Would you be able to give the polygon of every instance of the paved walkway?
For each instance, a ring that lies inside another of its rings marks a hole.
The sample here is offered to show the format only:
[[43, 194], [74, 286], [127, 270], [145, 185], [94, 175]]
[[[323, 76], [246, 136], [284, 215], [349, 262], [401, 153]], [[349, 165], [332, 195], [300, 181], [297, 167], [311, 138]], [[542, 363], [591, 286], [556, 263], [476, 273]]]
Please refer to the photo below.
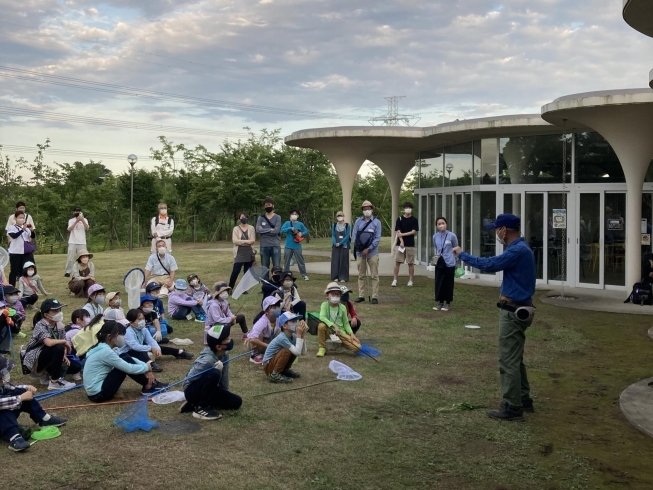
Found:
[[649, 382], [653, 381], [653, 378], [648, 378], [639, 381], [631, 385], [623, 391], [620, 397], [620, 409], [627, 419], [640, 431], [650, 436], [653, 436], [653, 387], [648, 386]]

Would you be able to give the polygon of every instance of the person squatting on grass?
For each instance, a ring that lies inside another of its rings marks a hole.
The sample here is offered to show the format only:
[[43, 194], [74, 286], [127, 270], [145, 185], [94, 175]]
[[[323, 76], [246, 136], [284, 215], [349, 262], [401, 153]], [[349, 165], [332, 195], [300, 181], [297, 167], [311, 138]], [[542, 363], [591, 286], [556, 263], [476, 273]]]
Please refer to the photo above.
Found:
[[165, 346], [161, 346], [154, 340], [146, 326], [146, 323], [143, 312], [139, 309], [132, 309], [127, 312], [126, 318], [127, 326], [125, 336], [126, 345], [116, 351], [119, 355], [126, 354], [134, 358], [146, 363], [150, 360], [149, 354], [151, 353], [153, 360], [151, 367], [153, 372], [160, 372], [164, 369], [158, 365], [155, 360], [160, 358], [164, 355], [174, 356], [177, 359], [192, 359], [194, 355], [182, 349], [173, 348]]
[[16, 287], [19, 291], [20, 295], [20, 300], [24, 307], [33, 309], [37, 309], [34, 306], [39, 299], [38, 292], [44, 295], [48, 294], [43, 285], [41, 277], [37, 272], [36, 266], [33, 262], [29, 261], [23, 265], [23, 269], [21, 277], [18, 280]]
[[211, 297], [211, 291], [203, 284], [201, 280], [197, 274], [190, 274], [187, 278], [188, 287], [186, 291], [186, 294], [196, 299], [202, 300], [202, 307], [206, 316], [207, 310], [207, 304]]
[[87, 352], [84, 370], [84, 386], [89, 400], [95, 403], [100, 403], [112, 400], [127, 376], [131, 378], [141, 386], [141, 395], [148, 395], [169, 385], [157, 381], [151, 369], [151, 361], [145, 363], [126, 354], [119, 355], [114, 349], [126, 346], [125, 334], [127, 329], [121, 323], [113, 321], [106, 321], [97, 335], [98, 344]]
[[85, 250], [81, 250], [75, 257], [75, 261], [71, 267], [71, 278], [68, 284], [69, 290], [79, 298], [84, 298], [88, 296], [88, 289], [95, 284], [95, 266], [90, 260], [94, 256]]
[[263, 356], [272, 338], [277, 334], [279, 330], [276, 326], [277, 319], [281, 316], [281, 300], [273, 296], [268, 296], [263, 301], [263, 311], [255, 318], [258, 318], [244, 340], [245, 350], [254, 350], [249, 361], [260, 366], [263, 361]]
[[0, 296], [0, 314], [5, 315], [5, 321], [13, 336], [26, 337], [25, 333], [21, 332], [21, 328], [26, 318], [26, 314], [23, 306], [19, 299], [19, 290], [9, 284], [5, 286], [0, 286], [2, 290], [2, 294]]
[[[151, 311], [159, 322], [155, 326], [155, 322], [148, 320], [148, 311], [144, 311], [150, 332], [157, 342], [162, 343], [167, 343], [169, 339], [165, 338], [168, 334], [173, 333], [173, 328], [169, 325], [165, 316], [165, 310], [161, 296], [161, 285], [156, 282], [152, 282], [146, 285], [146, 295], [152, 298]], [[141, 306], [143, 306], [143, 296], [141, 299]], [[156, 338], [160, 336], [164, 338]]]
[[103, 286], [97, 283], [88, 288], [88, 298], [87, 302], [83, 307], [83, 309], [87, 310], [92, 318], [99, 314], [104, 314], [104, 309], [102, 305], [105, 303], [106, 292]]
[[32, 398], [37, 391], [36, 387], [29, 385], [14, 385], [10, 383], [10, 377], [9, 373], [15, 364], [0, 355], [0, 372], [2, 376], [0, 387], [0, 434], [9, 444], [8, 448], [16, 453], [30, 448], [30, 444], [19, 433], [18, 419], [21, 413], [27, 413], [33, 421], [41, 427], [53, 426], [57, 428], [66, 424], [67, 419], [54, 416], [46, 413], [37, 401]]
[[40, 311], [34, 316], [35, 325], [30, 339], [26, 346], [24, 356], [22, 360], [24, 366], [33, 372], [39, 374], [47, 372], [49, 376], [48, 390], [54, 390], [67, 389], [73, 387], [75, 383], [66, 382], [64, 378], [65, 374], [77, 375], [81, 370], [81, 364], [67, 357], [71, 352], [72, 347], [65, 338], [62, 309], [64, 305], [55, 299], [47, 299], [41, 303]]
[[342, 291], [336, 282], [330, 282], [324, 292], [327, 296], [327, 301], [322, 303], [320, 311], [320, 322], [318, 325], [318, 337], [319, 349], [316, 355], [318, 357], [323, 357], [326, 353], [326, 341], [330, 330], [337, 335], [344, 347], [354, 352], [358, 352], [362, 346], [352, 330], [348, 317], [347, 307], [341, 303]]
[[116, 321], [125, 320], [125, 312], [121, 306], [122, 302], [119, 292], [110, 292], [106, 294], [106, 302], [108, 303], [108, 307], [104, 313], [106, 318], [108, 313], [112, 311], [113, 315], [106, 319], [111, 319]]
[[[75, 336], [85, 327], [89, 325], [91, 321], [91, 317], [87, 310], [81, 309], [77, 309], [72, 312], [71, 317], [71, 323], [64, 328], [65, 334], [65, 338], [72, 347], [72, 341]], [[75, 354], [74, 346], [71, 353]]]
[[205, 319], [204, 344], [207, 345], [207, 331], [214, 326], [218, 324], [232, 326], [236, 323], [241, 327], [243, 341], [246, 338], [248, 331], [247, 323], [244, 314], [235, 315], [231, 312], [229, 304], [227, 300], [231, 289], [226, 282], [215, 282], [213, 297], [209, 302], [208, 307], [208, 312]]
[[222, 417], [218, 410], [238, 410], [242, 404], [242, 398], [229, 391], [229, 364], [225, 362], [229, 359], [228, 351], [233, 348], [233, 341], [230, 336], [231, 325], [215, 325], [207, 331], [207, 344], [193, 364], [186, 377], [190, 377], [208, 370], [198, 377], [184, 383], [184, 392], [186, 400], [180, 409], [180, 413], [193, 412], [193, 417], [203, 420], [215, 420]]
[[174, 284], [174, 288], [170, 293], [168, 297], [168, 308], [171, 318], [175, 320], [192, 320], [194, 313], [196, 322], [205, 322], [206, 318], [203, 307], [203, 301], [194, 298], [185, 293], [188, 288], [187, 282], [183, 279], [177, 279]]
[[156, 245], [158, 250], [149, 257], [145, 267], [145, 275], [144, 286], [152, 282], [158, 282], [161, 286], [161, 297], [167, 297], [170, 288], [172, 288], [175, 281], [175, 276], [178, 266], [174, 257], [169, 253], [164, 240], [157, 240]]
[[342, 295], [340, 299], [341, 304], [345, 306], [347, 310], [347, 318], [351, 328], [354, 334], [357, 333], [362, 324], [360, 319], [355, 309], [354, 303], [350, 299], [349, 293], [353, 292], [348, 287], [343, 285], [340, 288]]
[[285, 312], [279, 319], [278, 323], [281, 331], [269, 344], [264, 354], [263, 365], [265, 373], [268, 377], [269, 381], [273, 383], [291, 383], [293, 378], [300, 378], [300, 373], [294, 371], [290, 369], [297, 356], [306, 354], [307, 350], [304, 338], [305, 332], [309, 329], [303, 320], [299, 321], [300, 315], [289, 312]]
[[273, 296], [279, 298], [282, 302], [281, 307], [283, 311], [299, 314], [302, 319], [305, 319], [306, 311], [306, 303], [300, 298], [297, 287], [295, 284], [296, 279], [289, 270], [281, 274], [281, 280], [282, 288], [273, 292]]

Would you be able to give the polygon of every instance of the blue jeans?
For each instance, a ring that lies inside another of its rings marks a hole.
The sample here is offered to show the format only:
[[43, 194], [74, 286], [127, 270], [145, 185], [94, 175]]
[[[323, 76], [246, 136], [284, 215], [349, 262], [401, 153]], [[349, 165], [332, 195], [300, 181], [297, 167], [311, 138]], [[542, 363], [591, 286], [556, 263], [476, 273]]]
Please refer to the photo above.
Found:
[[204, 316], [204, 311], [201, 306], [195, 305], [197, 306], [189, 307], [185, 306], [181, 306], [176, 310], [174, 314], [171, 315], [172, 319], [177, 320], [186, 320], [188, 315], [192, 312], [196, 318], [199, 316]]
[[[29, 401], [24, 401], [19, 408], [12, 410], [0, 410], [0, 435], [7, 441], [18, 433], [18, 418], [21, 412], [29, 414], [30, 418], [37, 424], [41, 422], [46, 413], [41, 407], [37, 400], [31, 400]], [[18, 396], [27, 390], [21, 388], [6, 391], [6, 396]]]
[[307, 276], [303, 254], [301, 248], [297, 249], [284, 248], [284, 254], [285, 258], [284, 271], [285, 272], [290, 270], [291, 262], [292, 257], [294, 256], [299, 269], [300, 273], [303, 278]]
[[[275, 246], [271, 247], [260, 247], [261, 265], [269, 269], [276, 266], [280, 266], [281, 254], [281, 246]], [[264, 278], [268, 279], [269, 275], [267, 272]], [[272, 261], [272, 267], [270, 267], [270, 258]]]

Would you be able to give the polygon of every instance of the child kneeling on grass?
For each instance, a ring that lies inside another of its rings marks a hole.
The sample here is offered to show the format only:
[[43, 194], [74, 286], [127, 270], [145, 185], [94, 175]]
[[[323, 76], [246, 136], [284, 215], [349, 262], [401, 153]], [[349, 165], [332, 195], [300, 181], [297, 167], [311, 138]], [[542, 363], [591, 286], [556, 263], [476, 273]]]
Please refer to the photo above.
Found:
[[281, 300], [273, 296], [268, 296], [263, 301], [263, 311], [255, 318], [258, 318], [244, 341], [245, 346], [247, 350], [254, 350], [249, 361], [260, 366], [263, 361], [263, 356], [271, 340], [278, 331], [276, 327], [276, 322], [280, 315], [281, 311]]
[[197, 300], [185, 293], [188, 288], [187, 282], [182, 279], [177, 279], [174, 283], [174, 289], [168, 294], [168, 308], [171, 318], [175, 320], [192, 320], [194, 313], [196, 322], [205, 322], [206, 318], [204, 312], [202, 300]]
[[184, 384], [184, 391], [186, 400], [180, 409], [180, 413], [193, 412], [193, 417], [203, 420], [215, 420], [221, 418], [221, 414], [216, 410], [238, 410], [242, 404], [242, 397], [229, 392], [229, 364], [223, 364], [228, 358], [228, 352], [233, 346], [233, 341], [230, 336], [231, 325], [215, 325], [207, 331], [207, 339], [208, 347], [204, 348], [193, 364], [186, 377], [208, 371]]
[[327, 296], [327, 301], [322, 303], [320, 311], [320, 322], [318, 325], [318, 337], [319, 349], [316, 357], [323, 357], [326, 353], [326, 345], [327, 337], [330, 331], [335, 333], [340, 340], [343, 346], [349, 350], [356, 352], [360, 350], [361, 346], [360, 342], [352, 330], [348, 317], [347, 307], [341, 303], [342, 291], [336, 282], [332, 282], [327, 285], [325, 292]]
[[302, 316], [289, 312], [285, 312], [279, 319], [279, 325], [282, 330], [269, 344], [265, 352], [263, 363], [265, 373], [268, 377], [270, 382], [275, 383], [291, 383], [293, 378], [299, 378], [301, 374], [290, 369], [296, 358], [300, 355], [307, 354], [306, 345], [304, 341], [304, 335], [308, 328], [304, 320], [298, 321]]
[[9, 372], [14, 366], [13, 362], [0, 355], [0, 370], [2, 377], [0, 384], [0, 434], [9, 444], [8, 448], [13, 451], [18, 452], [28, 449], [31, 445], [19, 434], [18, 416], [23, 412], [29, 414], [30, 418], [41, 427], [51, 426], [58, 427], [63, 426], [67, 421], [66, 419], [47, 414], [40, 405], [33, 397], [37, 390], [33, 385], [22, 385], [14, 386], [9, 381]]
[[[126, 354], [134, 358], [146, 363], [150, 360], [148, 353], [152, 353], [152, 356], [156, 359], [161, 358], [162, 355], [168, 355], [173, 356], [177, 359], [191, 359], [195, 356], [183, 349], [173, 348], [165, 346], [161, 346], [154, 340], [146, 326], [146, 323], [143, 312], [139, 309], [130, 309], [127, 314], [126, 319], [129, 323], [126, 329], [125, 339], [126, 345], [117, 351], [119, 355]], [[164, 369], [153, 361], [151, 367], [153, 372], [160, 372]]]
[[127, 376], [131, 378], [141, 386], [141, 395], [148, 395], [169, 385], [157, 381], [151, 369], [151, 362], [145, 363], [126, 354], [119, 356], [113, 349], [126, 346], [125, 336], [126, 330], [124, 325], [114, 321], [105, 321], [97, 336], [98, 344], [87, 352], [84, 368], [84, 386], [89, 400], [96, 403], [110, 401], [116, 394]]

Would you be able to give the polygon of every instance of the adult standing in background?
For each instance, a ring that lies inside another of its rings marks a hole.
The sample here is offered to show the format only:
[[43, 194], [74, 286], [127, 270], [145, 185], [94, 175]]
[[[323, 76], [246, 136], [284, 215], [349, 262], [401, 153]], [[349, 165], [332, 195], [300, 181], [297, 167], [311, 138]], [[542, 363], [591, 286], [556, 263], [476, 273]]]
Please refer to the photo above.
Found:
[[378, 304], [378, 298], [379, 278], [378, 274], [379, 252], [378, 248], [381, 236], [381, 222], [373, 216], [373, 211], [374, 207], [371, 202], [366, 200], [362, 203], [361, 208], [363, 216], [358, 218], [353, 227], [352, 236], [352, 240], [354, 244], [354, 252], [358, 265], [358, 285], [359, 295], [355, 302], [359, 303], [365, 301], [365, 291], [366, 280], [369, 266], [369, 274], [372, 279], [372, 295], [371, 304]]
[[526, 369], [523, 360], [526, 329], [532, 324], [534, 313], [532, 297], [535, 292], [536, 278], [536, 267], [533, 251], [521, 235], [520, 218], [511, 214], [502, 214], [497, 217], [495, 222], [485, 225], [489, 229], [495, 229], [497, 241], [506, 247], [501, 255], [484, 258], [473, 256], [462, 251], [458, 246], [452, 250], [462, 260], [473, 267], [489, 272], [503, 271], [503, 280], [500, 290], [500, 299], [497, 305], [499, 309], [499, 368], [501, 383], [502, 400], [499, 410], [488, 411], [488, 416], [495, 419], [510, 421], [523, 421], [523, 411], [530, 412], [534, 411]]
[[145, 277], [144, 286], [150, 283], [155, 282], [161, 285], [161, 291], [160, 296], [167, 297], [169, 291], [172, 287], [175, 281], [175, 274], [178, 268], [175, 258], [168, 252], [163, 239], [159, 239], [156, 243], [157, 251], [149, 257], [145, 269]]
[[285, 260], [284, 271], [289, 271], [293, 256], [295, 257], [300, 273], [304, 280], [309, 280], [306, 271], [301, 242], [303, 241], [304, 237], [308, 235], [308, 230], [302, 222], [298, 220], [300, 212], [296, 209], [292, 209], [290, 213], [290, 220], [286, 222], [282, 225], [281, 232], [286, 234], [284, 252]]
[[88, 220], [84, 217], [80, 207], [75, 207], [73, 210], [73, 216], [68, 222], [67, 232], [69, 232], [68, 251], [64, 277], [69, 277], [73, 271], [73, 267], [79, 253], [87, 250], [86, 241], [86, 232], [89, 228]]
[[15, 223], [7, 227], [7, 236], [12, 240], [9, 244], [8, 250], [10, 261], [10, 270], [9, 281], [14, 287], [22, 274], [23, 266], [34, 255], [26, 250], [26, 244], [31, 244], [32, 239], [36, 236], [30, 224], [26, 222], [25, 211], [16, 211], [15, 216]]
[[[257, 220], [256, 231], [260, 236], [260, 245], [261, 265], [269, 270], [273, 267], [280, 266], [281, 253], [280, 240], [281, 220], [280, 216], [274, 213], [274, 200], [271, 198], [266, 198], [263, 203], [265, 214], [259, 216]], [[266, 273], [264, 278], [268, 279], [268, 273]], [[272, 266], [269, 264], [272, 260]]]
[[458, 240], [455, 234], [447, 230], [447, 220], [443, 217], [436, 218], [436, 226], [437, 230], [432, 239], [433, 247], [435, 251], [434, 264], [436, 268], [435, 275], [435, 296], [436, 306], [432, 309], [437, 310], [448, 311], [453, 298], [456, 258], [453, 252], [453, 248], [458, 247]]
[[164, 241], [167, 250], [170, 254], [172, 251], [172, 246], [171, 237], [174, 231], [174, 220], [168, 214], [167, 203], [160, 203], [158, 207], [158, 212], [157, 216], [153, 217], [151, 221], [151, 234], [152, 238], [151, 243], [151, 254], [155, 254], [157, 247], [157, 243], [160, 239]]
[[234, 263], [231, 275], [229, 281], [229, 288], [233, 289], [237, 278], [243, 266], [245, 274], [255, 261], [255, 251], [252, 245], [255, 243], [255, 231], [253, 226], [247, 223], [249, 218], [247, 213], [241, 212], [239, 216], [239, 224], [234, 227], [232, 234], [232, 241], [234, 245], [233, 251], [234, 257]]
[[415, 249], [415, 237], [419, 230], [419, 224], [417, 218], [412, 216], [413, 204], [407, 201], [404, 205], [404, 212], [403, 216], [398, 217], [395, 227], [396, 235], [394, 277], [391, 286], [396, 287], [401, 264], [408, 263], [409, 279], [407, 284], [408, 288], [413, 286]]
[[349, 250], [351, 246], [351, 227], [349, 223], [345, 223], [345, 216], [343, 211], [338, 211], [336, 215], [337, 222], [332, 225], [332, 244], [331, 267], [331, 280], [337, 282], [345, 282], [349, 281]]
[[[22, 211], [25, 215], [25, 223], [31, 225], [31, 230], [34, 231], [36, 230], [32, 216], [26, 212], [26, 205], [23, 201], [16, 202], [15, 212]], [[8, 230], [10, 226], [16, 225], [16, 220], [15, 213], [9, 214], [8, 220], [6, 226], [6, 230]], [[11, 241], [11, 238], [8, 238], [9, 242]]]

